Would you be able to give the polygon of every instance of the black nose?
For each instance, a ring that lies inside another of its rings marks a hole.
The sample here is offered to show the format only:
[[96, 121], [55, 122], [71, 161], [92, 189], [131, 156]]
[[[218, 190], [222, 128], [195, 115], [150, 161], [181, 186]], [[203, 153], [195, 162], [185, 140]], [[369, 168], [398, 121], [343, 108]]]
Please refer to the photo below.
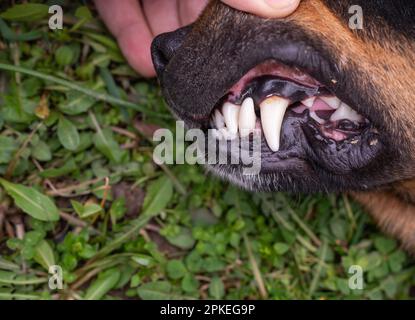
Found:
[[182, 44], [184, 39], [191, 29], [191, 26], [187, 26], [177, 30], [173, 32], [165, 33], [158, 36], [153, 40], [151, 48], [152, 57], [153, 63], [157, 73], [158, 77], [160, 77], [164, 71], [168, 63], [171, 59], [175, 53]]

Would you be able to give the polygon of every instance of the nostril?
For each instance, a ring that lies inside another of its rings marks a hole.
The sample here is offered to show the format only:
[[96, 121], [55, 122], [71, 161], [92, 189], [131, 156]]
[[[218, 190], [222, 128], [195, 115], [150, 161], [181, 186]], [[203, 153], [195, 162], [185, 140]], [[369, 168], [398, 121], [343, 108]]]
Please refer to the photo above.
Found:
[[188, 26], [177, 30], [173, 32], [161, 34], [155, 38], [152, 44], [151, 50], [153, 62], [155, 69], [159, 78], [164, 71], [167, 65], [174, 55], [177, 50], [179, 49], [182, 44], [185, 37], [189, 32], [191, 30], [191, 26]]

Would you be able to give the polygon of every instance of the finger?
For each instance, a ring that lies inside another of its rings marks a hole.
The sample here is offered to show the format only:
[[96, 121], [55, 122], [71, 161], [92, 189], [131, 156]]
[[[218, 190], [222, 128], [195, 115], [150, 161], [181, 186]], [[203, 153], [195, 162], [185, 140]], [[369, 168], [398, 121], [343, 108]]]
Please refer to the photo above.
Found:
[[121, 1], [115, 0], [95, 0], [97, 10], [109, 29], [116, 38], [123, 53], [129, 64], [143, 76], [150, 77], [155, 75], [155, 71], [152, 64], [150, 49], [151, 42], [153, 38], [152, 34], [137, 0], [125, 0]]
[[145, 0], [142, 2], [145, 15], [154, 37], [162, 33], [167, 32], [174, 31], [180, 27], [178, 13], [178, 6], [177, 2], [182, 0]]
[[278, 18], [285, 17], [289, 15], [296, 10], [301, 0], [221, 0], [226, 4], [237, 9], [257, 15], [262, 17], [269, 18]]
[[179, 9], [179, 19], [182, 27], [190, 24], [194, 22], [206, 6], [208, 2], [208, 0], [180, 0], [178, 1]]

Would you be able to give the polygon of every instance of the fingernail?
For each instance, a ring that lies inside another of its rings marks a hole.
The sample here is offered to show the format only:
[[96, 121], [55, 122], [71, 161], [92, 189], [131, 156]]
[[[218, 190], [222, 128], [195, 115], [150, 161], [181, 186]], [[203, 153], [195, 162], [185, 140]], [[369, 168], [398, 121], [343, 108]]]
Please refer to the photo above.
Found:
[[294, 10], [297, 6], [299, 2], [299, 0], [264, 0], [267, 5], [274, 9], [287, 9], [291, 8]]

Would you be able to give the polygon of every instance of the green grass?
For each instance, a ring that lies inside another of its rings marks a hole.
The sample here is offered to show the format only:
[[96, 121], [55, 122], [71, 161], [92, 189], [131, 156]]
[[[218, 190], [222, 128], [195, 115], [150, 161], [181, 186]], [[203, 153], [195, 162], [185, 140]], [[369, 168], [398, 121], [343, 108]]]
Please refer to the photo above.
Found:
[[[350, 199], [343, 195], [294, 196], [285, 194], [253, 194], [242, 191], [207, 174], [200, 166], [180, 165], [159, 167], [152, 162], [152, 130], [160, 127], [173, 129], [175, 125], [165, 106], [156, 82], [142, 80], [127, 66], [114, 41], [98, 21], [89, 17], [89, 11], [80, 5], [65, 2], [65, 25], [62, 31], [49, 31], [43, 9], [20, 8], [26, 15], [18, 19], [9, 12], [0, 23], [0, 157], [0, 252], [0, 299], [103, 299], [148, 298], [209, 299], [398, 299], [409, 298], [415, 284], [415, 265], [396, 242], [378, 231], [368, 216]], [[348, 284], [350, 265], [360, 265], [364, 272], [364, 290], [350, 290]], [[63, 290], [51, 290], [48, 286], [50, 264], [62, 266], [64, 278]], [[3, 11], [12, 6], [1, 4]]]

